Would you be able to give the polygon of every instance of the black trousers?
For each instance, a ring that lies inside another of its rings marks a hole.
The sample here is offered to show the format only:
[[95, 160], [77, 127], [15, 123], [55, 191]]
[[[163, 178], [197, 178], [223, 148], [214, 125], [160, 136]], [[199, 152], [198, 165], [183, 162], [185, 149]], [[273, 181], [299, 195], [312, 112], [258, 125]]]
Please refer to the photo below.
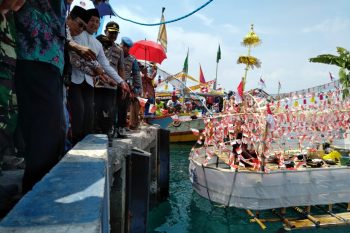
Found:
[[19, 110], [19, 122], [23, 135], [25, 146], [25, 159], [26, 165], [23, 180], [23, 194], [31, 189], [35, 183], [41, 180], [43, 176], [51, 170], [63, 155], [65, 134], [64, 133], [63, 119], [62, 78], [58, 68], [48, 63], [35, 61], [25, 61], [19, 60], [16, 67], [15, 80]]
[[73, 145], [74, 145], [83, 139], [87, 135], [93, 133], [94, 119], [94, 88], [84, 81], [84, 82], [80, 84], [76, 84], [72, 83], [69, 87], [68, 94], [68, 108], [71, 118], [71, 130], [72, 128], [71, 137], [71, 141]]
[[117, 100], [116, 106], [117, 118], [115, 126], [116, 129], [120, 127], [127, 127], [127, 115], [128, 109], [130, 105], [130, 97], [128, 94], [124, 99], [122, 98], [123, 92], [121, 89], [118, 89], [117, 94], [116, 102]]
[[115, 117], [116, 99], [116, 90], [104, 88], [95, 88], [95, 98], [94, 96], [95, 102], [95, 129], [97, 133], [108, 134], [111, 130], [113, 126]]

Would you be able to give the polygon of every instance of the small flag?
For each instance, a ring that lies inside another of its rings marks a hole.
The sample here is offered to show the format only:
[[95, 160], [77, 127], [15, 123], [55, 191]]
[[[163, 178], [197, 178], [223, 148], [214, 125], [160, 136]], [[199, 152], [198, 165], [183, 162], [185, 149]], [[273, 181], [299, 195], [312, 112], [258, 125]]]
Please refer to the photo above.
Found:
[[137, 97], [139, 101], [141, 107], [145, 107], [146, 103], [147, 103], [148, 99], [139, 97]]
[[180, 119], [179, 118], [178, 115], [173, 115], [171, 116], [172, 120], [176, 121]]
[[263, 81], [262, 77], [260, 77], [260, 86], [261, 84], [262, 88], [266, 88], [266, 86], [264, 80]]
[[243, 98], [243, 79], [238, 86], [237, 89], [237, 91], [241, 98], [242, 96]]
[[155, 113], [157, 108], [156, 105], [152, 104], [150, 104], [149, 109], [149, 113]]
[[192, 133], [197, 136], [200, 134], [199, 130], [197, 129], [191, 128]]
[[242, 80], [237, 88], [237, 92], [235, 94], [235, 104], [239, 104], [242, 103], [243, 99], [243, 80]]
[[185, 82], [187, 74], [188, 74], [188, 61], [189, 49], [187, 52], [187, 55], [184, 62], [183, 68], [182, 81]]
[[221, 53], [220, 44], [218, 48], [216, 62], [218, 63], [221, 58]]
[[167, 80], [164, 88], [167, 92], [168, 88], [168, 82]]
[[334, 78], [331, 73], [330, 71], [329, 74], [331, 81], [335, 80], [334, 79]]
[[200, 83], [205, 83], [206, 82], [204, 76], [201, 66], [200, 64], [200, 72], [199, 79]]
[[187, 74], [188, 72], [188, 59], [189, 51], [187, 51], [187, 55], [184, 62], [183, 69], [183, 73]]
[[[161, 44], [165, 51], [166, 53], [167, 51], [167, 35], [166, 26], [165, 24], [161, 24], [159, 28], [158, 36], [157, 41]], [[162, 9], [161, 23], [165, 22], [164, 14], [165, 8], [164, 6]]]

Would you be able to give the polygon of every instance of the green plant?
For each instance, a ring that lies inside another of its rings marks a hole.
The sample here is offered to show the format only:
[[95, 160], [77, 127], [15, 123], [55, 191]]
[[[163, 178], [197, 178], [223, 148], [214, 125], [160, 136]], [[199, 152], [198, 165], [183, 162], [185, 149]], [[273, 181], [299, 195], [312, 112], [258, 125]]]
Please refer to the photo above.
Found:
[[347, 50], [341, 47], [337, 47], [337, 50], [338, 56], [330, 54], [325, 54], [312, 58], [309, 59], [310, 62], [316, 63], [320, 63], [334, 65], [340, 67], [339, 74], [339, 80], [343, 88], [343, 98], [348, 97], [350, 94], [349, 90], [350, 84], [350, 52]]

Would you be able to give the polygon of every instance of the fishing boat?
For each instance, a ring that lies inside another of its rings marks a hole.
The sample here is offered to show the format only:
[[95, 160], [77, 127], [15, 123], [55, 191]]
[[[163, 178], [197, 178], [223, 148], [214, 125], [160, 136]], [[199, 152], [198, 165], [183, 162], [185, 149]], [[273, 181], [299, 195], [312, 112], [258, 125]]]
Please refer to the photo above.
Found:
[[[152, 124], [158, 124], [161, 128], [166, 129], [170, 131], [170, 142], [186, 142], [197, 141], [199, 136], [200, 131], [204, 130], [204, 124], [203, 117], [199, 117], [195, 119], [191, 118], [191, 116], [179, 116], [173, 117], [176, 115], [168, 115], [166, 116], [160, 116], [156, 117], [148, 118], [148, 122]], [[198, 130], [198, 133], [193, 131], [194, 129]]]
[[[148, 116], [146, 119], [148, 124], [155, 124], [160, 125], [161, 128], [166, 129], [170, 131], [170, 142], [192, 142], [197, 141], [199, 136], [199, 132], [204, 131], [204, 118], [201, 111], [192, 112], [190, 111], [186, 113], [181, 112], [159, 116]], [[186, 87], [184, 83], [179, 79], [184, 75], [189, 78], [196, 80], [194, 78], [186, 74], [180, 73], [173, 76], [168, 74], [167, 73], [168, 77], [162, 82], [163, 87], [167, 83], [172, 83], [173, 85], [179, 87], [177, 91], [170, 92], [166, 91], [161, 92], [159, 91], [156, 92], [156, 98], [160, 98], [164, 101], [170, 100], [173, 95], [179, 96], [178, 95], [186, 96], [182, 102], [183, 106], [187, 101], [194, 101], [203, 108], [204, 108], [209, 116], [214, 114], [208, 109], [203, 100], [207, 97], [211, 97], [213, 98], [218, 97], [223, 98], [223, 92], [214, 91], [207, 93], [194, 92], [194, 90], [199, 89], [201, 85], [197, 85], [190, 87]], [[165, 73], [163, 70], [163, 76]]]
[[[322, 87], [311, 88], [292, 93], [276, 101], [262, 97], [254, 97], [246, 91], [240, 98], [244, 101], [237, 104], [219, 118], [213, 117], [205, 119], [205, 127], [196, 144], [191, 150], [189, 158], [189, 174], [193, 189], [201, 196], [217, 204], [227, 207], [234, 207], [246, 209], [249, 216], [265, 230], [265, 224], [259, 218], [258, 213], [262, 210], [270, 210], [282, 222], [290, 228], [301, 228], [348, 224], [350, 220], [350, 215], [346, 213], [334, 214], [331, 209], [333, 204], [345, 203], [346, 209], [350, 211], [350, 172], [348, 151], [343, 150], [342, 154], [334, 150], [325, 151], [325, 145], [336, 144], [341, 147], [345, 144], [341, 142], [347, 137], [348, 122], [350, 118], [350, 101], [342, 98], [340, 88], [326, 84]], [[292, 208], [304, 218], [296, 220], [288, 220], [285, 214], [285, 208]], [[325, 210], [327, 216], [312, 217], [310, 210], [313, 205]], [[255, 43], [259, 42], [252, 28], [246, 38], [249, 43]], [[258, 59], [251, 59], [249, 53], [245, 60], [240, 57], [239, 61], [247, 62], [246, 71]], [[243, 78], [244, 84], [247, 72]], [[326, 209], [321, 206], [328, 205]], [[257, 211], [255, 215], [251, 210]], [[281, 212], [275, 210], [280, 208]]]

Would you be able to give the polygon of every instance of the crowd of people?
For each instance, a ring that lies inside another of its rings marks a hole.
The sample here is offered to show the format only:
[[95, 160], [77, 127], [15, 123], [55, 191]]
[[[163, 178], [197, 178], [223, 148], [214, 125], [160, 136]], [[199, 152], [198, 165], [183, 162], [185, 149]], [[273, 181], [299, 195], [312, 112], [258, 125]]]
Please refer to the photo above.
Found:
[[[140, 109], [139, 96], [148, 99], [148, 105], [155, 103], [154, 80], [157, 70], [156, 65], [141, 64], [128, 52], [134, 43], [130, 37], [122, 37], [120, 45], [116, 43], [119, 32], [119, 24], [112, 21], [105, 25], [104, 35], [95, 35], [100, 25], [100, 15], [96, 8], [86, 10], [78, 5], [69, 10], [72, 0], [43, 1], [29, 0], [0, 0], [0, 129], [0, 165], [3, 165], [3, 156], [12, 147], [20, 148], [25, 162], [22, 189], [22, 194], [28, 192], [50, 169], [56, 165], [64, 153], [90, 133], [107, 134], [110, 140], [114, 137], [123, 138], [127, 137], [126, 131], [138, 130], [140, 123]], [[0, 199], [8, 196], [13, 189], [0, 184]], [[15, 142], [19, 140], [20, 147]]]

